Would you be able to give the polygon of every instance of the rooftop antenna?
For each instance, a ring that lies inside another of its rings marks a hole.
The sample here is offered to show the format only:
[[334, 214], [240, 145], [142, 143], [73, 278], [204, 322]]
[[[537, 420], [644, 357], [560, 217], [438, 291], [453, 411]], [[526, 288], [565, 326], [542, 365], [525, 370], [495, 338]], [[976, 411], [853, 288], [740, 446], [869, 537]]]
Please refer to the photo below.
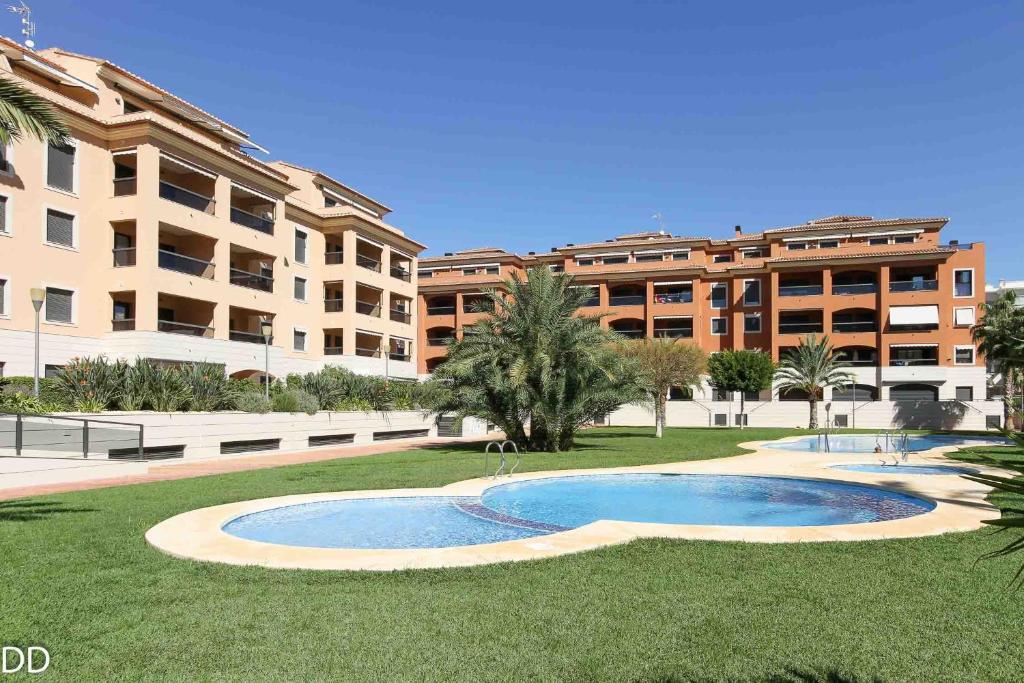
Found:
[[10, 5], [7, 9], [11, 12], [20, 15], [21, 19], [22, 28], [21, 32], [25, 40], [24, 41], [25, 46], [31, 49], [35, 47], [33, 37], [36, 31], [36, 26], [31, 17], [31, 8], [22, 0], [19, 6]]

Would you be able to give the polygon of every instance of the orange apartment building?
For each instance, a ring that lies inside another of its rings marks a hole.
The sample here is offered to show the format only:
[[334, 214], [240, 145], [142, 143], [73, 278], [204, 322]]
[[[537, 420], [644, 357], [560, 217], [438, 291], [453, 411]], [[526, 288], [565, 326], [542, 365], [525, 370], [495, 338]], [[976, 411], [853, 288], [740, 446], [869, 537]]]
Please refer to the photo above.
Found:
[[[730, 238], [684, 237], [658, 232], [628, 234], [600, 242], [554, 247], [548, 252], [519, 255], [495, 248], [479, 248], [419, 260], [420, 331], [418, 343], [419, 373], [429, 373], [445, 358], [447, 341], [481, 316], [473, 311], [473, 298], [486, 288], [500, 288], [502, 279], [538, 266], [574, 276], [574, 284], [592, 291], [585, 312], [605, 315], [602, 323], [628, 337], [663, 337], [693, 341], [709, 352], [725, 349], [762, 349], [776, 358], [807, 334], [827, 334], [856, 376], [856, 388], [824, 397], [826, 401], [955, 401], [979, 412], [983, 424], [1001, 411], [986, 404], [986, 373], [970, 335], [984, 297], [984, 245], [941, 241], [947, 218], [875, 218], [863, 216], [831, 216], [792, 226], [745, 234], [738, 225]], [[703, 386], [696, 397], [712, 400], [733, 400]], [[765, 394], [747, 399], [767, 401], [780, 397]]]
[[358, 372], [415, 378], [416, 287], [417, 257], [424, 247], [385, 220], [391, 209], [325, 174], [288, 162], [263, 162], [248, 152], [262, 149], [240, 129], [111, 62], [55, 48], [37, 51], [0, 37], [0, 73], [50, 100], [70, 126], [74, 140], [62, 149], [26, 137], [3, 150], [0, 162], [0, 373], [32, 375], [34, 311], [29, 291], [40, 288], [47, 294], [41, 313], [41, 363], [49, 373], [75, 356], [104, 354], [113, 358], [219, 362], [235, 377], [263, 373], [265, 348], [260, 322], [270, 320], [273, 332], [269, 349], [271, 376], [316, 370], [327, 364], [343, 365]]

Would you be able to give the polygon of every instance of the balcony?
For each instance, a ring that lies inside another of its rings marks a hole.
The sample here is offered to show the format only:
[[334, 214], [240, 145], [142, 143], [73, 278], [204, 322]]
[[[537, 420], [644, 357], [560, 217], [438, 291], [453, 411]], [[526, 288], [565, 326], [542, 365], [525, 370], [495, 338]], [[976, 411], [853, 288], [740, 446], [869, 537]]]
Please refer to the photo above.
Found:
[[325, 252], [325, 265], [336, 265], [344, 263], [344, 252], [339, 250], [337, 251], [329, 251]]
[[376, 272], [381, 272], [381, 262], [368, 256], [356, 253], [356, 264], [361, 267]]
[[130, 177], [115, 177], [113, 180], [113, 193], [115, 197], [136, 195], [137, 191], [137, 179], [134, 175]]
[[330, 313], [343, 311], [343, 298], [333, 298], [331, 299], [325, 299], [324, 304], [325, 312]]
[[274, 279], [269, 276], [240, 269], [232, 268], [230, 271], [230, 276], [229, 280], [231, 284], [267, 292], [272, 292]]
[[121, 150], [113, 153], [114, 165], [113, 196], [117, 197], [124, 196], [131, 196], [137, 194], [137, 149]]
[[112, 331], [116, 332], [127, 331], [134, 331], [136, 327], [134, 319], [112, 319]]
[[779, 322], [779, 334], [811, 334], [823, 332], [823, 326], [821, 322], [793, 322], [793, 323]]
[[889, 287], [889, 292], [907, 292], [930, 291], [938, 291], [938, 281], [935, 279], [915, 279], [913, 280], [891, 281]]
[[212, 280], [214, 276], [214, 267], [213, 263], [162, 249], [158, 249], [158, 267], [164, 269]]
[[266, 340], [261, 333], [238, 330], [229, 330], [229, 339], [232, 341], [248, 343], [265, 344]]
[[622, 306], [643, 305], [645, 302], [645, 295], [629, 295], [609, 296], [609, 304], [612, 306]]
[[250, 228], [263, 233], [272, 235], [274, 231], [274, 221], [269, 218], [263, 217], [233, 206], [230, 212], [230, 218], [231, 222]]
[[157, 324], [157, 331], [161, 332], [185, 335], [188, 336], [212, 338], [214, 333], [214, 328], [211, 326], [158, 319]]
[[184, 188], [166, 181], [161, 180], [159, 184], [159, 197], [208, 214], [213, 214], [215, 210], [215, 199], [211, 196], [207, 196]]
[[778, 332], [781, 334], [815, 334], [824, 332], [823, 319], [823, 315], [821, 311], [792, 311], [786, 312], [784, 311], [779, 314]]
[[230, 193], [230, 220], [234, 223], [267, 234], [273, 234], [277, 199], [232, 182]]
[[847, 295], [870, 294], [876, 293], [878, 289], [877, 283], [871, 282], [866, 283], [844, 284], [833, 284], [832, 291], [832, 295]]
[[411, 323], [411, 314], [401, 309], [390, 309], [390, 318], [392, 321], [407, 324]]
[[324, 355], [343, 355], [343, 346], [324, 346]]
[[391, 277], [406, 282], [411, 282], [411, 271], [408, 269], [392, 265], [390, 268], [390, 273]]
[[877, 332], [877, 324], [873, 321], [834, 321], [832, 327], [833, 333], [846, 333], [873, 332]]
[[434, 297], [426, 300], [427, 315], [450, 315], [454, 314], [456, 310], [455, 299], [452, 297]]
[[808, 285], [780, 285], [778, 289], [778, 295], [781, 297], [806, 296], [813, 296], [822, 295], [824, 291], [823, 285], [817, 284], [810, 284]]
[[381, 317], [381, 306], [379, 302], [357, 300], [355, 307], [357, 313], [374, 317]]
[[455, 340], [455, 333], [454, 329], [448, 328], [435, 328], [426, 331], [426, 345], [432, 347], [444, 347]]
[[136, 247], [125, 247], [123, 248], [115, 248], [112, 250], [113, 256], [113, 267], [132, 267], [136, 265]]
[[382, 344], [383, 338], [379, 335], [362, 331], [357, 331], [355, 342], [355, 355], [359, 356], [375, 358], [381, 358], [383, 354]]
[[654, 296], [654, 304], [687, 304], [693, 302], [693, 294], [692, 289], [687, 290], [665, 291], [658, 291], [656, 288]]
[[596, 307], [600, 305], [599, 296], [595, 295], [586, 299], [581, 303], [581, 307]]
[[411, 358], [410, 354], [404, 352], [394, 351], [389, 351], [389, 358], [392, 360], [408, 362]]
[[688, 325], [677, 323], [673, 323], [672, 325], [658, 326], [657, 321], [652, 335], [656, 338], [666, 338], [670, 339], [693, 338], [693, 331], [692, 320]]
[[646, 336], [646, 323], [642, 320], [629, 318], [612, 321], [609, 325], [610, 329], [625, 337], [632, 339], [640, 339]]

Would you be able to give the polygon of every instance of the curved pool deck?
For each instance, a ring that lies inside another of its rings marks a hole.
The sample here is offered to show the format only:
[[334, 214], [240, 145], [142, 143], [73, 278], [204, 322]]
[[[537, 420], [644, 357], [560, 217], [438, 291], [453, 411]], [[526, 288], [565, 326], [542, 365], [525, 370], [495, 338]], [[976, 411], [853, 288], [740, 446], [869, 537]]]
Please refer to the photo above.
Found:
[[[822, 454], [781, 450], [777, 441], [768, 449], [764, 440], [739, 444], [755, 452], [719, 459], [616, 468], [556, 470], [518, 474], [496, 480], [477, 478], [434, 488], [372, 490], [303, 494], [237, 502], [189, 511], [161, 522], [147, 531], [146, 540], [158, 550], [180, 558], [238, 565], [293, 569], [385, 571], [424, 568], [459, 567], [547, 558], [619, 544], [642, 538], [658, 538], [779, 543], [784, 542], [858, 541], [925, 536], [978, 529], [984, 521], [998, 517], [1000, 511], [983, 500], [991, 488], [958, 476], [924, 476], [900, 473], [898, 466], [883, 474], [833, 469], [837, 464], [861, 464], [871, 460], [863, 454]], [[775, 527], [674, 524], [601, 520], [573, 529], [536, 537], [476, 545], [429, 548], [377, 549], [328, 548], [281, 545], [240, 538], [223, 531], [224, 524], [240, 516], [285, 506], [324, 501], [420, 496], [480, 496], [490, 487], [507, 483], [572, 475], [628, 473], [687, 473], [771, 476], [864, 484], [924, 498], [935, 503], [933, 511], [896, 520], [822, 526]], [[950, 445], [911, 455], [908, 464], [933, 465], [961, 464], [942, 456], [960, 447]], [[999, 470], [971, 465], [979, 471], [1006, 474]]]

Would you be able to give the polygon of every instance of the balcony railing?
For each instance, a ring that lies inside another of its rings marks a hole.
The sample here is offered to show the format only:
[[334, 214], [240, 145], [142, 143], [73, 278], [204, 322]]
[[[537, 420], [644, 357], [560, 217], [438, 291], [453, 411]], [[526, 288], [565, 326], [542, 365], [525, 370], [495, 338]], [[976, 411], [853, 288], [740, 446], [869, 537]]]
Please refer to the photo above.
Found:
[[375, 272], [381, 272], [381, 265], [380, 261], [364, 255], [356, 253], [356, 264], [359, 266]]
[[778, 326], [780, 334], [794, 334], [819, 333], [823, 332], [823, 322], [808, 322], [790, 323], [780, 322]]
[[137, 194], [137, 177], [125, 177], [123, 178], [114, 178], [113, 183], [113, 188], [114, 196], [129, 196]]
[[446, 346], [453, 341], [455, 338], [451, 336], [447, 337], [428, 337], [426, 342], [427, 346], [437, 347], [441, 347]]
[[877, 332], [877, 325], [875, 321], [849, 321], [847, 322], [833, 322], [832, 328], [834, 333]]
[[403, 310], [397, 309], [390, 309], [390, 319], [393, 321], [408, 324], [411, 322], [411, 314]]
[[795, 285], [791, 286], [779, 286], [779, 296], [814, 296], [823, 294], [823, 285]]
[[889, 365], [893, 367], [925, 366], [938, 366], [938, 360], [934, 358], [928, 359], [890, 359]]
[[160, 181], [159, 186], [159, 196], [164, 199], [210, 214], [214, 213], [215, 202], [214, 198], [205, 196], [165, 181]]
[[659, 328], [654, 330], [653, 334], [655, 338], [670, 338], [674, 339], [681, 338], [693, 338], [693, 327], [678, 327], [676, 328]]
[[454, 314], [456, 309], [454, 305], [448, 306], [427, 306], [427, 315], [447, 315]]
[[618, 296], [613, 296], [609, 297], [609, 305], [616, 306], [644, 305], [646, 299], [645, 295], [620, 295]]
[[339, 346], [325, 346], [324, 349], [324, 355], [343, 355], [343, 347]]
[[581, 307], [595, 307], [600, 305], [599, 297], [595, 296], [589, 298], [585, 300], [581, 303]]
[[407, 282], [411, 282], [411, 271], [395, 266], [391, 266], [390, 271], [391, 277]]
[[158, 252], [158, 267], [194, 276], [201, 277], [208, 279], [213, 279], [213, 263], [161, 249]]
[[324, 299], [325, 312], [339, 312], [343, 311], [343, 299], [340, 298], [336, 299]]
[[356, 347], [356, 355], [366, 357], [381, 358], [381, 348], [376, 348]]
[[401, 353], [394, 351], [389, 352], [389, 357], [391, 360], [404, 361], [408, 361], [411, 359], [411, 355], [407, 353]]
[[334, 265], [343, 263], [344, 257], [343, 251], [329, 251], [325, 253], [325, 264], [330, 265]]
[[654, 303], [659, 304], [692, 303], [693, 299], [693, 294], [691, 290], [690, 292], [671, 292], [661, 293], [655, 292], [654, 297]]
[[112, 331], [118, 332], [119, 331], [135, 331], [135, 319], [112, 319]]
[[356, 312], [362, 314], [374, 317], [380, 317], [381, 313], [381, 305], [377, 303], [356, 300]]
[[871, 283], [862, 283], [844, 284], [832, 285], [832, 295], [851, 295], [873, 293], [877, 293], [877, 283], [869, 282]]
[[619, 334], [625, 337], [635, 339], [643, 338], [645, 335], [645, 331], [636, 329], [628, 329], [626, 330], [614, 330]]
[[273, 220], [253, 214], [244, 210], [232, 206], [230, 213], [230, 220], [234, 223], [268, 234], [273, 234], [274, 224]]
[[853, 366], [873, 366], [877, 365], [877, 358], [849, 360], [838, 358], [836, 360], [846, 365]]
[[889, 292], [935, 291], [938, 290], [938, 280], [910, 280], [908, 281], [891, 281], [889, 287]]
[[229, 339], [233, 341], [249, 343], [265, 344], [266, 340], [261, 333], [237, 330], [229, 330]]
[[136, 247], [128, 247], [126, 248], [115, 248], [112, 250], [113, 256], [113, 267], [130, 267], [136, 265]]
[[214, 332], [214, 327], [201, 325], [173, 321], [157, 320], [157, 331], [199, 337], [212, 337]]
[[273, 278], [268, 276], [243, 270], [231, 268], [230, 273], [230, 283], [236, 285], [268, 292], [273, 292]]

